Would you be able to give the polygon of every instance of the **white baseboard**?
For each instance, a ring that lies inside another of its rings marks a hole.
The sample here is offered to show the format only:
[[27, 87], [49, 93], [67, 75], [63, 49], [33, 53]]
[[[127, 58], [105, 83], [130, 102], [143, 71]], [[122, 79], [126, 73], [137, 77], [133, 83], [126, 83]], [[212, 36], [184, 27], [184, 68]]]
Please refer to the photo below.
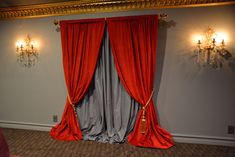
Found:
[[5, 128], [9, 128], [22, 129], [31, 130], [46, 131], [50, 131], [51, 129], [54, 125], [48, 124], [32, 123], [25, 122], [9, 121], [1, 121], [0, 119], [0, 127]]
[[[173, 138], [175, 142], [186, 143], [206, 144], [213, 145], [232, 146], [234, 147], [235, 145], [235, 138], [225, 137], [206, 136], [193, 135], [179, 134], [172, 133]], [[7, 121], [0, 121], [0, 127], [7, 128], [23, 129], [30, 130], [48, 131], [52, 130], [50, 129], [55, 125], [50, 124], [46, 124], [32, 123], [25, 122]]]
[[187, 143], [204, 144], [214, 145], [229, 146], [233, 146], [234, 148], [235, 144], [235, 138], [225, 137], [208, 136], [194, 135], [177, 134], [172, 133], [174, 134], [172, 134], [174, 141], [182, 143]]

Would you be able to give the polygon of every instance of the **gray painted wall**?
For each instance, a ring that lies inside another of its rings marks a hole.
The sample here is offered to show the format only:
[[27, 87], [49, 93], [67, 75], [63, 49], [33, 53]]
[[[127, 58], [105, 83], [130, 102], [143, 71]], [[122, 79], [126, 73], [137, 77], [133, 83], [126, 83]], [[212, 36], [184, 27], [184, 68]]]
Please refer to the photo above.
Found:
[[[203, 7], [197, 8], [169, 9], [137, 11], [114, 13], [90, 14], [30, 19], [10, 20], [0, 21], [0, 122], [0, 126], [7, 123], [29, 123], [47, 125], [55, 125], [52, 121], [52, 115], [57, 114], [61, 116], [64, 108], [64, 104], [66, 97], [66, 88], [63, 75], [61, 49], [60, 38], [60, 33], [56, 32], [53, 23], [53, 19], [76, 19], [106, 17], [163, 13], [167, 13], [169, 17], [166, 19], [168, 27], [164, 24], [160, 25], [158, 55], [158, 64], [155, 85], [155, 98], [160, 124], [174, 135], [199, 136], [222, 138], [229, 138], [235, 140], [235, 135], [227, 135], [227, 125], [235, 125], [235, 67], [231, 68], [226, 66], [220, 70], [206, 69], [199, 69], [193, 62], [191, 55], [194, 49], [191, 38], [192, 34], [204, 31], [208, 26], [212, 26], [216, 30], [224, 30], [229, 34], [230, 38], [228, 43], [226, 43], [228, 49], [235, 57], [235, 32], [234, 28], [235, 22], [235, 5], [227, 6]], [[35, 67], [27, 69], [19, 66], [16, 60], [15, 47], [15, 43], [18, 38], [28, 35], [40, 42], [40, 51], [39, 62]]]

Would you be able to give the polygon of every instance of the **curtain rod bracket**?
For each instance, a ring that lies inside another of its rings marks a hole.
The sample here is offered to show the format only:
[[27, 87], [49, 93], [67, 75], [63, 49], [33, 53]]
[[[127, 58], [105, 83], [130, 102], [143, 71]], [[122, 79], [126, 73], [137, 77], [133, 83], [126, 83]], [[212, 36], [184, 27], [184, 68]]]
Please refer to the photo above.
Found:
[[169, 16], [167, 14], [163, 13], [161, 14], [159, 14], [159, 19], [161, 19], [162, 20], [167, 18]]
[[53, 23], [54, 23], [54, 24], [56, 27], [59, 23], [59, 21], [55, 19]]
[[59, 20], [56, 20], [55, 18], [54, 22], [53, 22], [56, 27], [56, 31], [59, 32], [60, 30]]

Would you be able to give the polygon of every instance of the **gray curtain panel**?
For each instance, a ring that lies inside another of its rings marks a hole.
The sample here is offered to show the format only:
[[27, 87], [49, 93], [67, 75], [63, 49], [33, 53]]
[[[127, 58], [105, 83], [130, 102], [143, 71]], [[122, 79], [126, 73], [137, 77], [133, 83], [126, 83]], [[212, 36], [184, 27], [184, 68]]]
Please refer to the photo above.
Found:
[[111, 46], [109, 40], [107, 29], [106, 29], [101, 48], [100, 57], [97, 63], [97, 67], [92, 81], [87, 93], [83, 100], [78, 104], [77, 110], [80, 127], [83, 133], [83, 140], [93, 140], [103, 142], [116, 143], [120, 143], [124, 142], [128, 134], [133, 130], [139, 108], [139, 104], [133, 99], [128, 95], [121, 83], [116, 70], [115, 67], [111, 50]]

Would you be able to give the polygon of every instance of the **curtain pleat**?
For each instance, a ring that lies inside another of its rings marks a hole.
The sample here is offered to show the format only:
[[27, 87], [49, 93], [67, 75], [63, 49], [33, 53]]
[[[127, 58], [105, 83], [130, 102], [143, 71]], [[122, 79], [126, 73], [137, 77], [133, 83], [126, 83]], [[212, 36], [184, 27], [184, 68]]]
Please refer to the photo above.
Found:
[[139, 111], [134, 130], [129, 134], [128, 139], [129, 143], [137, 146], [157, 148], [161, 148], [165, 149], [175, 145], [170, 134], [159, 126], [156, 115], [152, 98], [153, 93], [154, 75], [156, 59], [156, 54], [158, 22], [158, 15], [151, 15], [149, 16], [123, 17], [107, 18], [107, 24], [111, 42], [111, 45], [115, 63], [119, 77], [128, 93], [138, 102], [142, 105], [142, 109]]
[[99, 54], [100, 47], [103, 35], [105, 24], [105, 19], [96, 19], [94, 20], [80, 20], [62, 21], [60, 22], [61, 34], [61, 38], [63, 58], [63, 64], [66, 84], [68, 92], [68, 97], [66, 101], [66, 105], [64, 111], [61, 122], [51, 129], [50, 135], [55, 139], [60, 140], [77, 140], [82, 139], [82, 134], [75, 111], [75, 107], [79, 101], [83, 99], [83, 98], [86, 93], [92, 79], [96, 66], [97, 61]]
[[109, 40], [108, 32], [105, 31], [103, 40], [100, 51], [100, 56], [98, 60], [96, 70], [94, 76], [87, 93], [84, 98], [77, 107], [77, 110], [80, 127], [82, 131], [83, 135], [83, 139], [88, 140], [93, 140], [102, 142], [117, 143], [121, 143], [125, 141], [128, 134], [133, 130], [139, 107], [136, 101], [127, 94], [118, 77], [114, 63]]
[[[102, 38], [104, 33], [105, 23], [105, 19], [63, 21], [60, 23], [61, 29], [61, 36], [63, 56], [63, 63], [66, 83], [68, 91], [68, 96], [61, 122], [53, 128], [50, 133], [53, 138], [60, 140], [75, 140], [82, 139], [83, 133], [85, 139], [102, 141], [107, 142], [121, 142], [129, 132], [128, 139], [129, 143], [137, 146], [167, 149], [174, 145], [171, 135], [165, 130], [159, 126], [152, 98], [156, 57], [158, 18], [155, 14], [150, 16], [123, 17], [119, 18], [107, 18], [107, 24], [115, 66], [119, 77], [123, 86], [120, 85], [111, 63], [112, 59], [106, 54], [101, 54], [101, 59], [97, 64]], [[130, 97], [125, 95], [126, 100], [122, 102], [123, 87], [124, 87]], [[103, 44], [101, 51], [104, 51], [107, 45]], [[141, 110], [135, 107], [140, 104]], [[96, 64], [98, 68], [95, 73]], [[126, 114], [126, 118], [122, 116]], [[130, 96], [135, 100], [134, 102]], [[79, 104], [79, 107], [75, 107]]]

